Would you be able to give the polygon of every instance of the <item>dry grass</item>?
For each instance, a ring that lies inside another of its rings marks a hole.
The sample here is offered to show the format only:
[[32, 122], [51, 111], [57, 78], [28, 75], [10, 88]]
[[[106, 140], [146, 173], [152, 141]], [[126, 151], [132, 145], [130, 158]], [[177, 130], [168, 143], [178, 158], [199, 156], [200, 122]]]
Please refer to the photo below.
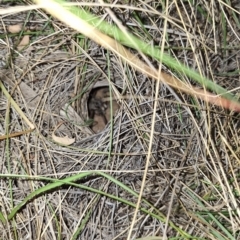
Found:
[[[31, 121], [35, 124], [36, 130], [30, 134], [0, 142], [0, 162], [1, 174], [43, 176], [61, 179], [85, 171], [104, 171], [138, 193], [141, 188], [144, 171], [148, 171], [143, 196], [166, 216], [166, 223], [139, 211], [131, 232], [129, 233], [135, 209], [128, 205], [83, 189], [65, 185], [35, 198], [28, 202], [18, 213], [14, 219], [0, 224], [3, 239], [73, 239], [78, 227], [84, 224], [76, 239], [126, 239], [128, 235], [133, 239], [148, 236], [160, 236], [166, 238], [180, 237], [180, 233], [166, 224], [170, 221], [190, 235], [203, 239], [239, 239], [240, 216], [239, 203], [239, 177], [240, 149], [239, 133], [240, 123], [238, 114], [220, 109], [178, 92], [167, 86], [161, 85], [156, 115], [150, 164], [145, 170], [146, 157], [149, 147], [156, 83], [147, 77], [136, 72], [113, 54], [104, 50], [93, 42], [75, 32], [60, 22], [51, 18], [41, 11], [34, 10], [20, 13], [4, 15], [1, 22], [1, 79], [12, 96]], [[238, 1], [232, 2], [197, 0], [199, 1], [170, 1], [167, 12], [169, 16], [164, 49], [175, 58], [235, 93], [239, 93], [239, 39], [240, 17]], [[81, 94], [89, 82], [109, 79], [121, 106], [113, 120], [102, 133], [90, 135], [72, 119], [67, 119], [57, 133], [62, 136], [76, 137], [76, 143], [70, 147], [63, 147], [51, 141], [52, 131], [64, 118], [59, 114], [65, 103], [70, 103], [82, 118]], [[128, 8], [113, 8], [114, 13], [122, 23], [140, 38], [151, 44], [160, 45], [162, 41], [162, 31], [164, 22], [160, 14], [148, 14], [146, 10], [166, 11], [164, 4], [159, 1], [131, 1], [140, 11], [136, 12]], [[23, 180], [19, 178], [9, 179], [3, 176], [0, 181], [1, 211], [5, 216], [30, 193], [48, 183], [45, 181]], [[9, 128], [9, 132], [22, 131], [27, 128], [26, 124], [8, 104], [8, 100], [0, 92], [0, 131], [2, 136]], [[80, 184], [97, 189], [127, 200], [135, 204], [138, 199], [108, 179], [98, 176], [81, 179]], [[7, 26], [22, 23], [26, 28], [23, 32], [15, 34], [7, 34]], [[30, 35], [30, 44], [21, 51], [16, 49], [23, 35]], [[106, 16], [102, 7], [94, 7], [90, 10], [99, 16]], [[27, 1], [17, 1], [16, 5], [28, 4]], [[89, 214], [89, 221], [84, 221]], [[113, 21], [107, 16], [107, 21]], [[151, 64], [158, 66], [157, 62]], [[187, 81], [192, 81], [182, 76]]]

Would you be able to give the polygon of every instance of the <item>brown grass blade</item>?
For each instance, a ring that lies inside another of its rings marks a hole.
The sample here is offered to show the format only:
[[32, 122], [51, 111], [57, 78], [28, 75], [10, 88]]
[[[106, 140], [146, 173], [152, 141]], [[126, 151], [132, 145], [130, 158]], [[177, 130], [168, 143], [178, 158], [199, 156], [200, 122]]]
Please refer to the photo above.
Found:
[[115, 53], [137, 70], [141, 72], [146, 74], [154, 79], [162, 82], [169, 85], [174, 88], [178, 90], [199, 98], [205, 101], [224, 108], [235, 111], [240, 112], [240, 103], [233, 101], [211, 93], [205, 90], [200, 89], [187, 84], [172, 76], [162, 71], [160, 73], [155, 69], [151, 68], [119, 43], [117, 41], [103, 33], [85, 21], [79, 18], [56, 2], [48, 0], [35, 0], [36, 3], [41, 4], [41, 6], [49, 6], [44, 9], [55, 17], [59, 19], [65, 23], [105, 48]]

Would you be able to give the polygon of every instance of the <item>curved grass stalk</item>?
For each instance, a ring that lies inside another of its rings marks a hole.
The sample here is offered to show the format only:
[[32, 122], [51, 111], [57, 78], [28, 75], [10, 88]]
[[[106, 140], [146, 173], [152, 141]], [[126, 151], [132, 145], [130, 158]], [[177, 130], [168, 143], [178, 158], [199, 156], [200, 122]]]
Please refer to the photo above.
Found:
[[[202, 76], [193, 70], [180, 63], [168, 55], [163, 53], [157, 47], [150, 46], [131, 34], [121, 30], [117, 27], [111, 25], [82, 9], [72, 6], [68, 7], [64, 7], [65, 1], [61, 0], [35, 0], [36, 3], [41, 4], [40, 6], [44, 6], [47, 11], [70, 26], [104, 47], [114, 52], [136, 69], [144, 73], [157, 80], [159, 80], [181, 91], [197, 97], [205, 101], [222, 107], [228, 109], [240, 112], [240, 104], [235, 96], [223, 88], [212, 81]], [[195, 81], [202, 85], [203, 89], [199, 89], [181, 81], [177, 78], [170, 75], [162, 71], [160, 73], [155, 69], [151, 68], [121, 45], [124, 44], [148, 55], [162, 62], [169, 67], [182, 74], [184, 74], [191, 78]], [[219, 95], [213, 94], [205, 90], [209, 89]], [[108, 36], [109, 35], [115, 38], [115, 39]]]
[[[0, 173], [0, 177], [9, 178], [25, 179], [42, 181], [46, 181], [50, 182], [50, 183], [32, 192], [26, 197], [16, 206], [14, 207], [6, 218], [8, 220], [12, 220], [16, 215], [27, 203], [31, 201], [35, 198], [47, 193], [47, 192], [55, 190], [64, 185], [74, 186], [75, 187], [99, 194], [123, 203], [132, 207], [136, 208], [136, 204], [135, 204], [124, 199], [107, 193], [100, 190], [89, 187], [82, 184], [78, 184], [75, 182], [84, 179], [93, 175], [99, 175], [111, 181], [117, 185], [121, 188], [133, 195], [133, 196], [138, 197], [137, 193], [113, 177], [105, 173], [101, 172], [94, 172], [88, 171], [90, 172], [85, 172], [68, 177], [64, 179], [54, 179], [46, 177], [30, 177], [26, 175], [1, 174]], [[149, 208], [142, 207], [141, 206], [139, 210], [144, 213], [148, 214], [154, 218], [165, 223], [166, 223], [166, 217], [162, 213], [146, 200], [142, 198], [142, 203], [145, 203]], [[191, 239], [194, 238], [183, 230], [177, 227], [172, 221], [168, 221], [169, 226], [176, 230], [180, 234], [186, 239]], [[0, 211], [0, 219], [5, 223], [5, 219], [2, 213]], [[154, 214], [153, 209], [155, 212]]]

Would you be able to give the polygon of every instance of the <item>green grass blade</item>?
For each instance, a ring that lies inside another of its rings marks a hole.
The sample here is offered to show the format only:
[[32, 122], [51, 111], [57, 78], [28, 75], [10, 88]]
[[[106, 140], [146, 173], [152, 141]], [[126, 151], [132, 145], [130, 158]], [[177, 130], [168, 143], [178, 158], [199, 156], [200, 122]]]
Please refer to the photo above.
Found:
[[[159, 61], [163, 62], [167, 66], [172, 69], [191, 78], [202, 86], [216, 93], [221, 95], [226, 98], [232, 100], [237, 101], [233, 94], [229, 93], [227, 90], [205, 77], [201, 75], [192, 69], [189, 68], [174, 59], [170, 56], [164, 53], [162, 54], [160, 50], [156, 47], [151, 46], [133, 35], [129, 33], [125, 34], [117, 27], [104, 21], [84, 10], [73, 6], [67, 8], [69, 11], [74, 14], [78, 17], [87, 22], [106, 34], [114, 38], [122, 44], [135, 49], [144, 53]], [[54, 0], [63, 6], [64, 6], [65, 1], [61, 0]]]
[[[9, 220], [13, 219], [19, 210], [23, 207], [34, 198], [44, 194], [47, 192], [52, 191], [57, 188], [63, 185], [68, 185], [76, 187], [89, 191], [102, 195], [117, 201], [121, 202], [134, 208], [136, 208], [136, 204], [133, 203], [126, 200], [110, 194], [104, 192], [100, 190], [85, 186], [85, 185], [74, 183], [77, 181], [92, 175], [99, 175], [104, 177], [113, 182], [117, 185], [130, 193], [138, 198], [138, 194], [128, 187], [122, 183], [111, 176], [102, 172], [84, 172], [61, 180], [44, 177], [39, 177], [35, 178], [24, 175], [13, 175], [7, 174], [9, 175], [0, 174], [0, 177], [16, 178], [20, 179], [25, 178], [23, 179], [40, 180], [48, 181], [52, 182], [47, 185], [36, 190], [31, 193], [26, 197], [15, 207], [11, 211], [7, 218]], [[140, 207], [140, 211], [145, 213], [162, 222], [166, 223], [166, 217], [161, 213], [152, 205], [147, 201], [143, 199], [143, 202], [147, 204], [149, 208], [153, 209], [150, 211], [144, 207]], [[191, 239], [193, 237], [176, 226], [173, 222], [169, 221], [168, 224], [180, 234], [187, 239]], [[152, 211], [153, 210], [157, 213], [153, 213]]]
[[[189, 191], [187, 191], [190, 196], [194, 199], [194, 203], [195, 201], [200, 207], [206, 211], [206, 213], [210, 218], [219, 228], [220, 229], [226, 234], [227, 238], [223, 238], [216, 230], [213, 230], [211, 231], [213, 235], [217, 237], [217, 239], [226, 239], [233, 240], [235, 239], [229, 231], [219, 222], [211, 212], [207, 211], [207, 210], [204, 205], [199, 198]], [[202, 220], [206, 221], [203, 217], [198, 214], [199, 218], [200, 216]]]

